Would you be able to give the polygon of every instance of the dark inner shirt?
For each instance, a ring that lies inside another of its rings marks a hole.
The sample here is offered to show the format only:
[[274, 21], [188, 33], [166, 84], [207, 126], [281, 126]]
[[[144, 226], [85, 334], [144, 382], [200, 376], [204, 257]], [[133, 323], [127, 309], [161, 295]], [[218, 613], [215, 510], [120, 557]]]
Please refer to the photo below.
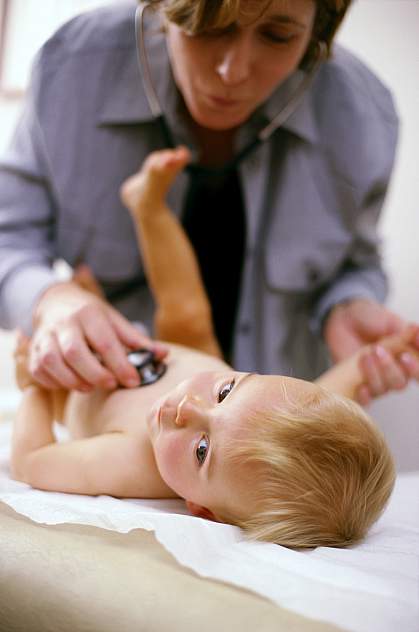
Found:
[[245, 241], [245, 217], [242, 193], [238, 173], [234, 170], [223, 176], [212, 176], [190, 175], [190, 183], [187, 193], [184, 207], [183, 224], [197, 254], [200, 270], [211, 305], [215, 331], [220, 345], [226, 359], [230, 359], [232, 349], [233, 335], [240, 289]]

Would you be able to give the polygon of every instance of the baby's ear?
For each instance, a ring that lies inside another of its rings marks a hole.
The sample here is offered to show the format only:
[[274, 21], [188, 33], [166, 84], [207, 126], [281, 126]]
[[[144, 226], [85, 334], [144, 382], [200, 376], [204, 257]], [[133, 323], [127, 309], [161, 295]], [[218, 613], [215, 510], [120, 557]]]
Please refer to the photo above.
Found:
[[218, 521], [213, 512], [209, 509], [200, 505], [194, 503], [190, 501], [185, 501], [188, 509], [193, 515], [199, 517], [203, 518], [217, 522]]

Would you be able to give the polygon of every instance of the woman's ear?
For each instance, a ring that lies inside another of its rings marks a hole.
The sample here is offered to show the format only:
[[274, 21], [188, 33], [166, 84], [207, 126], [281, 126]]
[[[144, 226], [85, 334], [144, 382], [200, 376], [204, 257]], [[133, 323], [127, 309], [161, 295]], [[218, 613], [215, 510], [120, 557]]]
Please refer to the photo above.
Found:
[[209, 509], [205, 507], [201, 506], [189, 501], [185, 501], [187, 507], [190, 512], [195, 516], [218, 522], [218, 521], [213, 512]]

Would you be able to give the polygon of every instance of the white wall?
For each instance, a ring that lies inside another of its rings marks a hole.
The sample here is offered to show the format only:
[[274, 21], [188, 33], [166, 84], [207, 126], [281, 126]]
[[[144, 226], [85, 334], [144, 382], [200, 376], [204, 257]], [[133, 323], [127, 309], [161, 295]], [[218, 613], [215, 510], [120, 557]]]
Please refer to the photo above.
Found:
[[[37, 50], [56, 28], [76, 14], [111, 1], [99, 0], [41, 0], [13, 0], [10, 4], [10, 10], [8, 34], [5, 44], [6, 48], [2, 81], [2, 88], [8, 90], [20, 90], [24, 88], [27, 82], [32, 58]], [[11, 357], [14, 344], [14, 334], [0, 331], [0, 391], [14, 388], [14, 381]], [[20, 101], [16, 99], [4, 98], [0, 97], [0, 153], [6, 145], [18, 118], [21, 105]], [[0, 409], [4, 398], [4, 393], [0, 402]]]
[[[400, 142], [395, 171], [382, 222], [382, 231], [386, 266], [391, 279], [391, 291], [388, 303], [391, 308], [408, 320], [419, 322], [419, 172], [417, 155], [419, 146], [419, 0], [359, 0], [354, 3], [338, 39], [366, 62], [392, 89], [402, 121]], [[419, 469], [419, 385], [413, 384], [401, 394], [391, 394], [374, 403], [370, 411], [379, 422], [392, 446], [400, 469]]]
[[55, 29], [76, 14], [106, 3], [102, 0], [41, 0], [13, 0], [10, 4], [8, 23], [9, 22], [6, 40], [6, 49], [5, 68], [3, 82], [10, 88], [22, 88], [26, 85], [30, 68], [31, 59], [36, 51]]
[[[419, 171], [418, 167], [419, 133], [419, 0], [357, 0], [354, 5], [338, 38], [369, 64], [393, 90], [402, 121], [402, 131], [396, 167], [382, 222], [382, 232], [385, 242], [385, 257], [392, 284], [389, 306], [407, 319], [419, 321]], [[400, 470], [419, 469], [419, 385], [413, 384], [405, 392], [384, 397], [371, 407], [371, 411], [383, 429], [393, 449]], [[11, 346], [10, 335], [1, 334], [0, 339], [0, 386], [13, 384], [10, 357]], [[6, 105], [0, 103], [0, 149], [5, 143], [18, 112], [18, 104]], [[68, 7], [73, 0], [60, 0], [61, 8], [66, 2]]]

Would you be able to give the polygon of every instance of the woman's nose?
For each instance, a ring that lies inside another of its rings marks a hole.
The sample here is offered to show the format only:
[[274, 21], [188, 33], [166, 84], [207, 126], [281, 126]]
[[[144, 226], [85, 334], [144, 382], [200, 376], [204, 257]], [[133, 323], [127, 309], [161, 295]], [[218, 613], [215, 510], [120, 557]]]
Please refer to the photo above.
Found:
[[197, 396], [185, 395], [182, 399], [178, 406], [175, 421], [175, 425], [181, 427], [193, 423], [198, 420], [201, 419], [204, 413], [203, 403]]
[[234, 86], [242, 83], [248, 79], [251, 69], [251, 42], [244, 36], [237, 36], [234, 40], [229, 42], [220, 52], [220, 56], [216, 65], [216, 72], [225, 85]]

